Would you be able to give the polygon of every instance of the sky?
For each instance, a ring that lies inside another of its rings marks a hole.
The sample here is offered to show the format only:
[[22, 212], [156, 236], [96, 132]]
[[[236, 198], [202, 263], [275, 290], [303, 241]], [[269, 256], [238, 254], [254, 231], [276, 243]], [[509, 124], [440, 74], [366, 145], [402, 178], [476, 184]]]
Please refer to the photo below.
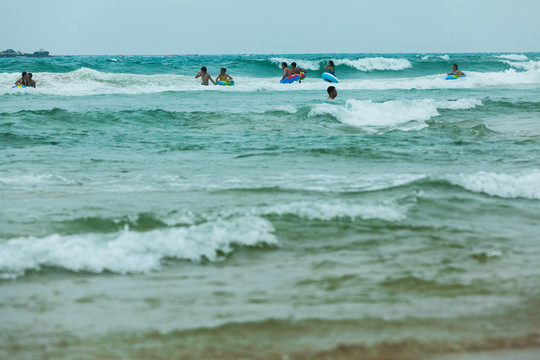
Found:
[[10, 48], [24, 52], [32, 52], [41, 48], [50, 51], [52, 55], [73, 55], [128, 54], [133, 55], [202, 54], [371, 53], [431, 53], [480, 52], [517, 52], [540, 51], [540, 0], [454, 0], [450, 1], [430, 0], [309, 0], [106, 0], [0, 0], [0, 22], [4, 29], [0, 34], [0, 51]]

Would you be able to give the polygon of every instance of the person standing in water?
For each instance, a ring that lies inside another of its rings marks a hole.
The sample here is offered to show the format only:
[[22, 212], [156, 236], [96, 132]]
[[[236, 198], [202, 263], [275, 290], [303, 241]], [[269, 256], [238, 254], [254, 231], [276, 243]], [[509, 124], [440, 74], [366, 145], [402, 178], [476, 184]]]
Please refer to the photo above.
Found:
[[457, 64], [453, 64], [452, 67], [452, 72], [447, 74], [448, 75], [457, 76], [461, 76], [466, 75], [463, 72], [458, 70], [458, 66]]
[[220, 73], [216, 78], [216, 82], [223, 82], [225, 83], [229, 81], [229, 80], [233, 80], [233, 78], [227, 74], [226, 73], [226, 68], [222, 68], [220, 69]]
[[334, 64], [332, 60], [331, 59], [325, 67], [325, 70], [332, 75], [336, 76], [335, 75], [335, 71]]
[[32, 80], [32, 78], [33, 74], [31, 73], [27, 73], [27, 81], [26, 86], [27, 86], [31, 87], [36, 88], [36, 84], [34, 80]]
[[293, 75], [304, 73], [305, 75], [307, 72], [307, 71], [303, 69], [297, 67], [295, 62], [292, 62], [291, 65], [291, 70]]
[[201, 71], [197, 73], [197, 74], [195, 77], [196, 79], [200, 77], [201, 77], [201, 85], [209, 86], [208, 80], [210, 80], [215, 86], [216, 84], [209, 74], [207, 72], [207, 68], [203, 66], [202, 68], [201, 66]]
[[288, 67], [286, 62], [282, 62], [281, 65], [282, 69], [284, 70], [284, 74], [281, 80], [279, 81], [281, 81], [286, 78], [292, 75], [293, 75], [292, 70], [289, 68]]
[[21, 78], [16, 81], [14, 85], [19, 86], [17, 85], [26, 86], [27, 82], [27, 72], [22, 72], [22, 74]]
[[329, 86], [327, 89], [328, 95], [329, 95], [328, 99], [332, 100], [336, 98], [337, 96], [337, 91], [335, 87], [333, 86]]

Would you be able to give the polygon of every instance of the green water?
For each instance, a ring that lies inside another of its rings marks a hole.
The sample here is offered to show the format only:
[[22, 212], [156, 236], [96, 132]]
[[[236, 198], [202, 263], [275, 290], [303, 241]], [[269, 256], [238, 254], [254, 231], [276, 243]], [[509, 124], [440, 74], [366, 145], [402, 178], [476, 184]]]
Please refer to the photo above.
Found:
[[[228, 358], [355, 359], [414, 359], [439, 353], [538, 348], [540, 270], [536, 265], [540, 255], [540, 54], [379, 55], [375, 54], [277, 55], [170, 57], [58, 57], [46, 59], [0, 59], [0, 253], [0, 357], [13, 358], [149, 358]], [[222, 65], [237, 81], [234, 87], [202, 87], [193, 76], [204, 64], [213, 76]], [[302, 84], [281, 85], [279, 62], [295, 60], [309, 72]], [[338, 99], [326, 100], [326, 84], [320, 78], [327, 58], [336, 61]], [[21, 70], [34, 72], [37, 89], [10, 89]], [[453, 61], [469, 76], [455, 81], [443, 80]]]

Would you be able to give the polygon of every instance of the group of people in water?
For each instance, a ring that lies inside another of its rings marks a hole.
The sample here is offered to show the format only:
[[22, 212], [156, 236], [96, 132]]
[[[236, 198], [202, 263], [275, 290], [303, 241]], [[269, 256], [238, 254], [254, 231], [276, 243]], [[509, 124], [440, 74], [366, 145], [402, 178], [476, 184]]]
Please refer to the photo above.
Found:
[[34, 80], [32, 80], [32, 78], [33, 74], [31, 73], [26, 72], [22, 72], [22, 75], [20, 79], [19, 79], [15, 82], [15, 86], [23, 86], [36, 88], [36, 84]]
[[229, 81], [234, 79], [231, 76], [226, 73], [226, 68], [221, 68], [220, 70], [220, 74], [216, 76], [216, 80], [215, 82], [207, 71], [207, 68], [203, 66], [202, 68], [201, 66], [201, 71], [198, 72], [195, 77], [196, 79], [200, 77], [202, 82], [201, 85], [209, 86], [209, 79], [215, 86], [219, 82], [227, 83]]
[[[208, 86], [210, 80], [215, 86], [219, 83], [228, 83], [234, 78], [226, 73], [226, 68], [220, 68], [220, 74], [216, 76], [216, 80], [214, 81], [208, 72], [206, 67], [202, 66], [200, 71], [196, 74], [195, 78], [201, 78], [201, 85]], [[307, 70], [297, 67], [296, 61], [291, 63], [291, 69], [286, 62], [282, 62], [281, 67], [284, 71], [283, 76], [281, 80], [294, 75], [302, 74], [306, 74]], [[22, 72], [22, 77], [15, 82], [15, 86], [23, 86], [36, 88], [36, 84], [34, 80], [32, 80], [32, 73]], [[329, 96], [328, 99], [335, 99], [337, 96], [337, 89], [333, 86], [328, 86], [327, 91]], [[332, 75], [335, 75], [335, 69], [333, 61], [330, 59], [324, 69]], [[455, 76], [458, 75], [465, 75], [462, 71], [458, 70], [458, 64], [452, 64], [452, 72], [447, 74]]]
[[[221, 82], [222, 83], [226, 83], [234, 79], [226, 73], [226, 68], [220, 68], [220, 74], [216, 76], [215, 82], [204, 65], [199, 72], [195, 75], [195, 79], [201, 78], [201, 85], [207, 86], [209, 85], [209, 81], [216, 85]], [[296, 62], [292, 62], [289, 69], [287, 62], [282, 62], [281, 66], [284, 71], [283, 76], [280, 81], [288, 77], [295, 75], [302, 74], [302, 73], [306, 75], [307, 71], [301, 68], [297, 67]], [[329, 86], [327, 90], [329, 97], [328, 99], [334, 99], [337, 95], [337, 89], [333, 86]], [[326, 71], [335, 76], [334, 62], [330, 60], [325, 67]]]

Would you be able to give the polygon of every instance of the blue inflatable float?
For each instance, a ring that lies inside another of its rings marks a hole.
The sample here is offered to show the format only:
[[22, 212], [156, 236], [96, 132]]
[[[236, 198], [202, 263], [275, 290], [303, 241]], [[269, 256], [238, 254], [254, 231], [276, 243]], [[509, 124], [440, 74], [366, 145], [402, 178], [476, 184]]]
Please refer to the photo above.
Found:
[[339, 83], [339, 80], [333, 75], [327, 72], [324, 72], [322, 75], [322, 79], [325, 81], [335, 83]]
[[306, 74], [305, 73], [301, 73], [299, 74], [295, 74], [288, 77], [280, 81], [281, 84], [288, 84], [297, 81], [303, 80], [306, 78]]
[[446, 80], [455, 80], [460, 78], [464, 78], [467, 76], [465, 75], [448, 75], [446, 78]]
[[224, 81], [217, 80], [217, 84], [223, 86], [233, 86], [235, 84], [234, 80], [229, 80], [222, 82]]

